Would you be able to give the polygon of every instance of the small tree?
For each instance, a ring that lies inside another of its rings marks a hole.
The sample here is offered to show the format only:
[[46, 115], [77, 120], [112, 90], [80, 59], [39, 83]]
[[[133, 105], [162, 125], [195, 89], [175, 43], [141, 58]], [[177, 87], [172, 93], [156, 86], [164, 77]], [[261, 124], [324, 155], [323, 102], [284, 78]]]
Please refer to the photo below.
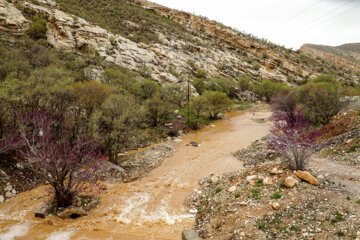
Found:
[[228, 110], [233, 103], [231, 99], [224, 93], [216, 91], [205, 91], [203, 95], [203, 97], [207, 100], [208, 104], [208, 109], [210, 114], [210, 118], [215, 119], [216, 119], [219, 113]]
[[294, 97], [295, 93], [285, 94], [279, 93], [272, 99], [271, 104], [271, 108], [273, 112], [273, 114], [272, 118], [277, 119], [278, 117], [280, 120], [283, 116], [283, 114], [287, 115], [290, 124], [296, 122], [296, 112], [297, 114], [296, 106], [296, 102]]
[[103, 103], [99, 111], [94, 114], [94, 121], [98, 131], [102, 136], [104, 143], [104, 147], [109, 160], [114, 163], [117, 163], [117, 155], [125, 150], [135, 146], [137, 137], [137, 127], [142, 117], [142, 109], [131, 95], [123, 95], [113, 94]]
[[85, 137], [79, 136], [74, 139], [70, 139], [70, 131], [58, 115], [46, 113], [34, 113], [27, 117], [18, 116], [18, 133], [13, 137], [1, 142], [0, 147], [4, 150], [16, 150], [20, 159], [24, 162], [25, 166], [31, 170], [45, 182], [51, 186], [54, 193], [55, 199], [59, 207], [66, 207], [72, 204], [75, 197], [82, 193], [91, 193], [94, 189], [89, 187], [96, 185], [97, 181], [96, 171], [102, 162], [98, 149], [98, 145], [93, 141], [88, 141]]
[[283, 112], [281, 114], [279, 111], [274, 119], [275, 120], [273, 129], [271, 130], [272, 136], [268, 142], [269, 148], [276, 151], [281, 155], [286, 158], [287, 162], [289, 168], [293, 170], [303, 170], [306, 166], [308, 158], [312, 155], [319, 146], [316, 141], [319, 136], [321, 135], [319, 131], [314, 130], [310, 130], [309, 124], [304, 121], [303, 113], [299, 111], [295, 113], [293, 120], [290, 116]]
[[191, 103], [191, 108], [195, 115], [196, 120], [198, 121], [199, 117], [200, 119], [201, 114], [207, 110], [209, 106], [209, 103], [207, 99], [203, 96], [198, 96], [192, 100]]
[[161, 121], [170, 118], [173, 112], [173, 110], [174, 106], [169, 102], [168, 102], [163, 99], [162, 99], [160, 95], [157, 95], [150, 99], [149, 99], [145, 102], [146, 106], [146, 114], [147, 118], [151, 121], [153, 126], [157, 127]]

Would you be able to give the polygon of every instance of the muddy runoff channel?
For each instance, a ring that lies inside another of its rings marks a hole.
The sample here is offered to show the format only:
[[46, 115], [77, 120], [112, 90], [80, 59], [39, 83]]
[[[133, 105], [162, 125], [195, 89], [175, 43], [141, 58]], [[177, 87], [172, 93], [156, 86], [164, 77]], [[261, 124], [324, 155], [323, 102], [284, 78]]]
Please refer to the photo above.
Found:
[[[181, 239], [182, 230], [194, 228], [195, 215], [190, 213], [188, 208], [184, 207], [184, 201], [198, 185], [198, 180], [211, 174], [216, 175], [241, 169], [243, 164], [234, 158], [231, 153], [247, 146], [256, 140], [268, 134], [270, 126], [269, 121], [263, 121], [271, 116], [269, 112], [264, 106], [258, 106], [250, 110], [230, 112], [225, 119], [220, 120], [201, 130], [182, 137], [182, 141], [175, 146], [177, 152], [172, 156], [164, 160], [161, 166], [155, 169], [142, 179], [129, 183], [113, 183], [107, 184], [108, 190], [101, 194], [101, 202], [96, 208], [92, 209], [88, 215], [77, 219], [64, 220], [54, 216], [50, 216], [45, 219], [35, 218], [33, 211], [39, 203], [49, 198], [48, 193], [45, 186], [22, 193], [0, 205], [0, 240], [22, 239], [57, 240], [80, 239], [122, 239], [126, 240], [165, 239]], [[192, 141], [199, 142], [199, 147], [186, 146]]]

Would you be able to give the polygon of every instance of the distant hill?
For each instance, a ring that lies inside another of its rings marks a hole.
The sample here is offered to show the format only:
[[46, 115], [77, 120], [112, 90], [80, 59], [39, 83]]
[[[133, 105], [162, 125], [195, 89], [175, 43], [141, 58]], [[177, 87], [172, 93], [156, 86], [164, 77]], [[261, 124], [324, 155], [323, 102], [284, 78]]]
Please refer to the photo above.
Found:
[[333, 47], [330, 46], [310, 44], [306, 44], [301, 47], [301, 51], [323, 58], [326, 60], [330, 60], [336, 64], [345, 66], [356, 70], [360, 70], [360, 43], [351, 43]]

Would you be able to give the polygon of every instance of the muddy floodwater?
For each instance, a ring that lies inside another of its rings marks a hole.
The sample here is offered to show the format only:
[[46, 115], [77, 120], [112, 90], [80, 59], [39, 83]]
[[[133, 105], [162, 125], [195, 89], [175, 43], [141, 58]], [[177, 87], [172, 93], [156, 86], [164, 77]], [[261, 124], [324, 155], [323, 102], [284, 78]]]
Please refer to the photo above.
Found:
[[[175, 145], [177, 152], [172, 156], [166, 159], [161, 166], [155, 169], [144, 178], [130, 183], [113, 183], [107, 185], [108, 190], [101, 194], [101, 203], [86, 216], [76, 219], [65, 220], [52, 216], [42, 219], [35, 218], [33, 211], [39, 203], [48, 198], [46, 187], [41, 187], [20, 194], [16, 197], [0, 205], [0, 240], [22, 239], [34, 240], [103, 239], [145, 240], [149, 239], [181, 239], [181, 231], [193, 228], [195, 217], [184, 205], [185, 200], [193, 190], [198, 187], [198, 180], [211, 174], [220, 174], [241, 169], [243, 164], [234, 158], [231, 153], [247, 146], [253, 141], [269, 134], [270, 123], [266, 120], [271, 115], [265, 107], [261, 106], [250, 110], [230, 112], [225, 119], [220, 120], [201, 130], [182, 137], [182, 142]], [[200, 143], [199, 147], [185, 146], [193, 141]]]

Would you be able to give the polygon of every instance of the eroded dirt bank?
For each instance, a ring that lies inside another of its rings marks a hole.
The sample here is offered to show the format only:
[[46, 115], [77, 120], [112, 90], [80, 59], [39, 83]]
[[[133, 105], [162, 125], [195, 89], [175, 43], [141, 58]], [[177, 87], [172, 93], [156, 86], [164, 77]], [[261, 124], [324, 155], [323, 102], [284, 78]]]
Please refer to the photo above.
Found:
[[[128, 240], [137, 239], [180, 239], [181, 231], [194, 227], [194, 215], [183, 205], [184, 201], [194, 188], [198, 188], [198, 180], [211, 174], [221, 174], [242, 168], [242, 163], [231, 156], [233, 152], [268, 134], [270, 126], [269, 122], [265, 120], [270, 116], [270, 112], [265, 108], [261, 107], [256, 109], [243, 112], [233, 112], [228, 114], [228, 118], [221, 120], [202, 130], [183, 137], [181, 142], [176, 145], [177, 152], [172, 156], [166, 159], [161, 166], [150, 172], [148, 176], [131, 183], [118, 183], [108, 184], [108, 191], [101, 194], [101, 202], [99, 206], [91, 211], [89, 215], [75, 220], [64, 220], [51, 216], [43, 220], [33, 217], [33, 211], [40, 202], [47, 198], [46, 187], [40, 187], [28, 192], [21, 193], [15, 198], [0, 205], [0, 239], [47, 239], [51, 240], [62, 239], [124, 239]], [[200, 147], [185, 146], [192, 141], [198, 142]]]

